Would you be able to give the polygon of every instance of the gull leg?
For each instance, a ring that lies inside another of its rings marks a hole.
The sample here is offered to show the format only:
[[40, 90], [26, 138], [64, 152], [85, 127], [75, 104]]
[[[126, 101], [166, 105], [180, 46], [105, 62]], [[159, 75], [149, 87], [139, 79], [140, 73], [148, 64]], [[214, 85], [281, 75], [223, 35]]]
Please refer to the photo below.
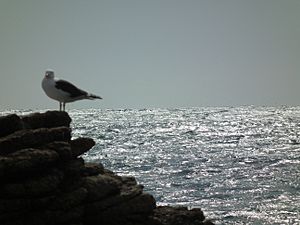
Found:
[[63, 111], [65, 111], [65, 104], [67, 103], [63, 102]]
[[59, 102], [60, 109], [58, 110], [61, 111], [62, 111], [62, 102]]

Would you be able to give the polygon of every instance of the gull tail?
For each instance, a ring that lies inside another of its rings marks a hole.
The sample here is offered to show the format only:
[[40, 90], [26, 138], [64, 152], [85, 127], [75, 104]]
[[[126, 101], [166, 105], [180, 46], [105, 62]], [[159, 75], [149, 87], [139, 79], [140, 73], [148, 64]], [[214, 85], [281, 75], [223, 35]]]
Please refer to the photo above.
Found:
[[86, 98], [87, 96], [87, 99], [93, 100], [96, 99], [104, 99], [102, 97], [92, 94], [87, 94]]

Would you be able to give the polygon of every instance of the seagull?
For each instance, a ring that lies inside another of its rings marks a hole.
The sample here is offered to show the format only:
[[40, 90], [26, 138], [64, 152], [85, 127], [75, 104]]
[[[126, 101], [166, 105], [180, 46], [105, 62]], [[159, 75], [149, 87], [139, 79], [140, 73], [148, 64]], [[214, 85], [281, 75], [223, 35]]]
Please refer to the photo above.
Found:
[[88, 99], [92, 100], [97, 99], [102, 99], [101, 97], [87, 92], [78, 88], [70, 82], [56, 78], [55, 78], [53, 70], [47, 70], [46, 69], [45, 76], [42, 81], [42, 87], [47, 96], [55, 100], [59, 101], [60, 112], [61, 111], [65, 111], [65, 104], [71, 102], [78, 101], [76, 100]]

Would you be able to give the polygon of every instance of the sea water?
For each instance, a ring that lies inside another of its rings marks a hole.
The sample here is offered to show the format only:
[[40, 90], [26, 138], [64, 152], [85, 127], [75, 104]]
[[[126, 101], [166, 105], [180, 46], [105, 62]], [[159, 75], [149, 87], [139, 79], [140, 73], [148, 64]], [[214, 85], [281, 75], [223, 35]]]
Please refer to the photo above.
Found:
[[[283, 224], [292, 225], [300, 225], [300, 107], [248, 107], [239, 107], [170, 109], [108, 110], [91, 109], [85, 110], [70, 110], [69, 113], [72, 118], [73, 138], [80, 137], [90, 137], [96, 141], [96, 145], [83, 156], [86, 161], [103, 164], [107, 168], [114, 171], [119, 175], [134, 176], [140, 184], [144, 184], [144, 190], [155, 197], [158, 205], [180, 205], [192, 208], [201, 208], [207, 217], [214, 220], [215, 224], [252, 225], [279, 225]], [[23, 110], [15, 113], [29, 113]]]

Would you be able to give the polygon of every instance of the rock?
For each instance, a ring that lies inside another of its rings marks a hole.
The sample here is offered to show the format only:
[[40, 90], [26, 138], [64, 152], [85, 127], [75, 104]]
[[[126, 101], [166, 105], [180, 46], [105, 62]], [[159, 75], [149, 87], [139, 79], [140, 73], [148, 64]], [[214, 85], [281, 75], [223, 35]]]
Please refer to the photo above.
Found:
[[53, 196], [48, 196], [46, 197], [30, 199], [32, 198], [26, 198], [6, 199], [1, 199], [0, 202], [0, 215], [11, 212], [28, 212], [42, 208], [44, 208], [56, 198]]
[[94, 140], [90, 138], [78, 138], [76, 139], [71, 141], [70, 143], [72, 151], [72, 154], [74, 158], [81, 155], [91, 149], [95, 144]]
[[70, 143], [62, 141], [54, 141], [40, 148], [43, 149], [46, 151], [52, 150], [56, 152], [59, 156], [59, 158], [63, 161], [68, 161], [72, 159], [73, 157], [72, 151], [71, 148]]
[[71, 192], [74, 190], [84, 186], [84, 182], [85, 182], [83, 174], [84, 166], [84, 162], [82, 158], [78, 158], [68, 162], [64, 162], [59, 168], [64, 174], [64, 179], [61, 185], [60, 189], [65, 192]]
[[214, 223], [210, 220], [205, 220], [203, 223], [203, 225], [214, 225]]
[[100, 212], [106, 210], [115, 206], [120, 205], [133, 199], [143, 194], [143, 187], [140, 185], [129, 186], [126, 184], [121, 183], [123, 184], [119, 187], [119, 193], [116, 195], [112, 195], [103, 199], [100, 201], [93, 201], [95, 202], [90, 201], [86, 206], [86, 214], [89, 218], [93, 216], [99, 214], [96, 212]]
[[90, 225], [97, 224], [116, 225], [120, 224], [124, 225], [138, 224], [143, 224], [144, 220], [148, 220], [148, 218], [152, 213], [156, 206], [155, 199], [151, 195], [143, 193], [133, 198], [127, 200], [129, 201], [122, 201], [117, 204], [110, 205], [110, 206], [97, 211], [99, 213], [90, 214], [90, 212], [86, 213], [85, 220], [85, 224]]
[[87, 200], [91, 202], [94, 201], [100, 200], [105, 198], [109, 198], [110, 196], [119, 194], [120, 193], [120, 189], [121, 183], [117, 180], [110, 176], [106, 175], [99, 175], [97, 176], [89, 176], [85, 178], [85, 183], [84, 187], [88, 190], [88, 193]]
[[96, 144], [91, 138], [78, 138], [71, 141], [70, 117], [66, 112], [50, 111], [45, 113], [36, 113], [25, 116], [10, 115], [0, 118], [0, 225], [7, 225], [121, 225], [212, 225], [211, 221], [205, 221], [203, 213], [200, 209], [187, 210], [183, 207], [156, 207], [156, 202], [152, 195], [145, 193], [142, 185], [139, 185], [134, 177], [126, 176], [119, 176], [104, 167], [99, 163], [85, 163], [80, 156], [92, 148]]
[[189, 210], [185, 207], [178, 207], [160, 206], [162, 207], [157, 207], [154, 211], [154, 218], [155, 218], [159, 221], [160, 221], [161, 225], [204, 225], [205, 216], [204, 216], [203, 212], [199, 209], [195, 209]]
[[123, 185], [130, 186], [128, 187], [132, 186], [137, 185], [137, 182], [135, 178], [133, 177], [127, 176], [123, 176], [118, 178], [122, 181]]
[[80, 207], [75, 207], [71, 209], [73, 210], [63, 211], [59, 211], [61, 210], [56, 211], [50, 210], [37, 211], [29, 212], [21, 214], [18, 215], [16, 220], [13, 224], [9, 221], [3, 225], [14, 225], [18, 224], [23, 225], [62, 225], [75, 223], [76, 221], [80, 221], [82, 217], [84, 212], [84, 208], [82, 206]]
[[41, 169], [46, 168], [53, 165], [59, 161], [59, 156], [57, 152], [49, 150], [45, 151], [37, 149], [30, 148], [28, 149], [24, 149], [14, 153], [7, 156], [0, 156], [0, 178], [2, 183], [4, 179], [5, 180], [15, 178], [25, 177], [29, 174], [35, 173]]
[[0, 186], [0, 198], [4, 199], [27, 198], [33, 198], [47, 196], [57, 191], [60, 183], [62, 182], [63, 178], [63, 174], [61, 171], [57, 170], [53, 170], [48, 174], [38, 177], [29, 178], [29, 179], [23, 182], [19, 183], [8, 183]]
[[31, 199], [1, 199], [0, 202], [0, 215], [4, 214], [9, 212], [22, 211], [25, 209], [31, 208]]
[[[122, 204], [118, 206], [114, 206], [113, 209], [114, 210], [119, 211], [117, 212], [121, 215], [128, 215], [132, 214], [137, 215], [135, 214], [151, 215], [156, 207], [156, 202], [153, 196], [149, 194], [145, 193], [140, 193], [142, 194], [138, 195], [132, 199], [131, 199], [127, 202], [125, 202]], [[109, 209], [106, 213], [111, 213]]]
[[61, 169], [63, 170], [67, 177], [68, 176], [74, 177], [78, 176], [82, 176], [82, 175], [84, 168], [84, 160], [82, 158], [79, 158], [66, 162], [61, 165]]
[[25, 129], [49, 128], [58, 127], [70, 127], [71, 119], [68, 114], [68, 113], [61, 111], [48, 111], [44, 113], [34, 113], [27, 116], [23, 116], [22, 119], [23, 125]]
[[36, 147], [55, 141], [70, 141], [71, 137], [71, 132], [70, 128], [64, 127], [56, 127], [54, 128], [42, 128], [31, 130], [21, 130], [14, 133], [8, 136], [0, 138], [0, 155], [5, 155], [25, 148]]
[[86, 176], [94, 176], [99, 174], [103, 174], [104, 172], [104, 166], [102, 164], [90, 163], [86, 163], [83, 169], [83, 175]]
[[9, 115], [1, 117], [0, 118], [0, 137], [6, 136], [14, 132], [23, 128], [23, 125], [21, 120], [20, 117], [15, 114], [11, 114], [13, 115]]
[[61, 193], [56, 196], [50, 204], [49, 202], [48, 208], [51, 210], [56, 211], [60, 210], [65, 211], [70, 210], [75, 207], [82, 205], [83, 205], [83, 203], [86, 199], [88, 192], [88, 190], [87, 189], [83, 187], [79, 187], [79, 188], [71, 192]]
[[35, 113], [25, 116], [21, 118], [15, 114], [8, 115], [6, 116], [0, 117], [0, 137], [2, 137], [10, 134], [16, 131], [23, 129], [27, 129], [48, 128], [59, 127], [63, 126], [65, 127], [69, 127], [71, 122], [71, 118], [69, 116], [66, 112], [56, 111], [49, 111], [45, 113]]

